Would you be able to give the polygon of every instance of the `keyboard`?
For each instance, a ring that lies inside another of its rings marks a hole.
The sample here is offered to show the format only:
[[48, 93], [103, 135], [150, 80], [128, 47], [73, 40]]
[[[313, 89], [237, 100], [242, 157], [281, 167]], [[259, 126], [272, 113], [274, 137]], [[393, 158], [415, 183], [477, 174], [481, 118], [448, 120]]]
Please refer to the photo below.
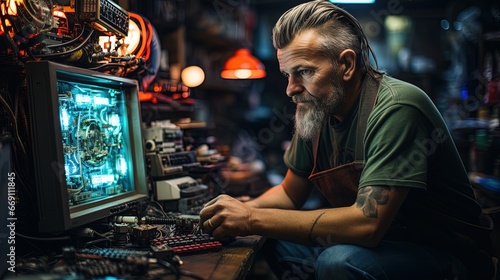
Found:
[[150, 257], [150, 250], [145, 251], [128, 248], [116, 248], [112, 247], [110, 248], [86, 248], [78, 250], [78, 254], [84, 255], [89, 258], [94, 257], [100, 257], [112, 260], [119, 261], [125, 261], [129, 256], [136, 257]]
[[223, 245], [213, 237], [207, 234], [189, 234], [185, 235], [180, 235], [169, 237], [165, 237], [157, 238], [152, 241], [152, 246], [161, 247], [165, 245], [173, 249], [174, 254], [182, 255], [189, 254], [217, 251], [221, 249]]

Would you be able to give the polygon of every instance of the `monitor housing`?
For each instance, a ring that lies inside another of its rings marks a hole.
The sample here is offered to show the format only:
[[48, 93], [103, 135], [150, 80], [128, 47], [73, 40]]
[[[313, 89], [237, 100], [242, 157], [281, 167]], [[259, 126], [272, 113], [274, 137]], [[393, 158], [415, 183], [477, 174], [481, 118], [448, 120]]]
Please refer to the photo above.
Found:
[[27, 62], [28, 101], [34, 174], [30, 180], [36, 191], [38, 229], [40, 233], [62, 232], [121, 213], [138, 206], [148, 198], [148, 194], [141, 127], [140, 103], [138, 99], [138, 85], [137, 81], [80, 68], [47, 61]]

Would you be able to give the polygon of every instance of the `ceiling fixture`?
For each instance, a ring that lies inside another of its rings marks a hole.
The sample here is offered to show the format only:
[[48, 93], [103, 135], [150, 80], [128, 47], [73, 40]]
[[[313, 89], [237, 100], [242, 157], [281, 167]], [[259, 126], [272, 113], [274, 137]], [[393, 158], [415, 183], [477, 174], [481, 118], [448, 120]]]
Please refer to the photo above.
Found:
[[266, 74], [265, 68], [261, 61], [252, 55], [248, 49], [242, 48], [236, 51], [234, 56], [230, 57], [225, 63], [223, 69], [221, 73], [221, 77], [225, 79], [255, 79], [264, 78]]
[[375, 3], [375, 0], [328, 0], [332, 3], [337, 4], [371, 4]]

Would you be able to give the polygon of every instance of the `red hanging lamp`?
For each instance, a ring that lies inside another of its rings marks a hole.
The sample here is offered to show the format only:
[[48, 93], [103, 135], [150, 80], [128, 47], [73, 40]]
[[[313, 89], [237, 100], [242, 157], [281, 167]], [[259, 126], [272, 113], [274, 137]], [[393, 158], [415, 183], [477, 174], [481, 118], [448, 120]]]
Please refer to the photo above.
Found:
[[225, 79], [257, 79], [264, 78], [266, 75], [265, 67], [260, 60], [253, 56], [249, 50], [245, 48], [241, 48], [236, 51], [234, 56], [230, 57], [224, 64], [223, 69], [221, 73], [221, 77]]

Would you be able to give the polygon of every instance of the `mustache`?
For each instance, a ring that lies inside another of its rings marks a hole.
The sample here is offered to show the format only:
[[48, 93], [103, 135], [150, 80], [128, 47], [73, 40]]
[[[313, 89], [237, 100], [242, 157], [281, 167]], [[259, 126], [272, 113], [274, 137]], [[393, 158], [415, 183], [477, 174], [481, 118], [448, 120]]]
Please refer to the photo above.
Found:
[[295, 95], [293, 96], [292, 97], [292, 101], [293, 103], [306, 102], [315, 102], [315, 99], [313, 98], [308, 98], [303, 96]]

